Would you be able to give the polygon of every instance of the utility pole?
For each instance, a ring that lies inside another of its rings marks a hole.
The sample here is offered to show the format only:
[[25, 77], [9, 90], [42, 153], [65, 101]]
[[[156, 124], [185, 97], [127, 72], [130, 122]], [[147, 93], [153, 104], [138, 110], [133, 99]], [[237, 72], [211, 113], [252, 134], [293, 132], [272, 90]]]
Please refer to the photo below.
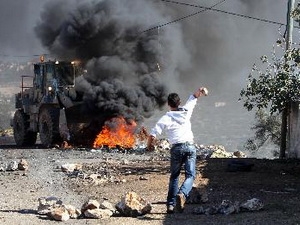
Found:
[[291, 14], [294, 8], [295, 2], [295, 0], [289, 0], [288, 2], [287, 19], [287, 30], [286, 35], [287, 33], [286, 42], [286, 50], [289, 50], [291, 47], [292, 41], [293, 25], [293, 17], [292, 19]]
[[[299, 102], [291, 102], [290, 106], [289, 121], [289, 129], [288, 140], [289, 146], [288, 148], [289, 158], [299, 158], [300, 156], [300, 142], [299, 138], [300, 130], [298, 119], [299, 121]], [[292, 41], [293, 21], [290, 14], [294, 8], [294, 5], [295, 1], [293, 0], [289, 0], [289, 11], [290, 9], [288, 16], [288, 28], [287, 45], [286, 49], [289, 50], [291, 47]]]
[[[281, 136], [282, 140], [281, 141], [280, 158], [284, 158], [287, 149], [289, 159], [290, 158], [298, 158], [300, 155], [297, 150], [299, 143], [298, 139], [299, 129], [298, 125], [299, 109], [299, 102], [289, 102], [291, 103], [286, 105], [282, 113], [282, 123], [281, 132], [282, 132]], [[290, 50], [292, 45], [293, 25], [293, 19], [291, 16], [291, 12], [294, 10], [295, 0], [289, 0], [288, 3], [287, 19], [286, 46], [286, 51]], [[288, 147], [286, 150], [286, 141], [288, 143]]]

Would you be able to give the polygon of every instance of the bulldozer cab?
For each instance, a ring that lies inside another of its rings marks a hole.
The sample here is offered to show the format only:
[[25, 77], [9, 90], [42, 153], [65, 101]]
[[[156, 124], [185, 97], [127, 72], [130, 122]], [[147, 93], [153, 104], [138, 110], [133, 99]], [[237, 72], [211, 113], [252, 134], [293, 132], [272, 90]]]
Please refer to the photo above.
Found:
[[69, 87], [74, 87], [75, 82], [75, 78], [80, 75], [80, 69], [72, 62], [59, 62], [50, 61], [48, 62], [44, 62], [35, 64], [34, 67], [34, 85], [36, 88], [41, 90], [43, 94], [46, 94], [49, 90], [57, 92], [59, 89]]

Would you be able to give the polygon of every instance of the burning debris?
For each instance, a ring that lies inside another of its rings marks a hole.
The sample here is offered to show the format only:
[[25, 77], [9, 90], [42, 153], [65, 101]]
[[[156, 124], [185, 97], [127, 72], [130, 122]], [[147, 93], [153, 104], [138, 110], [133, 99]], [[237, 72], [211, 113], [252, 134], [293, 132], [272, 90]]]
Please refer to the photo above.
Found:
[[94, 148], [98, 148], [104, 146], [106, 146], [110, 148], [114, 148], [119, 146], [125, 148], [133, 148], [135, 145], [135, 135], [134, 135], [137, 124], [133, 121], [127, 122], [124, 118], [120, 117], [116, 117], [111, 120], [107, 121], [101, 131], [97, 136], [95, 141], [94, 142], [93, 146]]
[[[117, 117], [119, 118], [114, 118], [106, 122], [101, 131], [97, 136], [94, 141], [92, 151], [96, 151], [97, 150], [101, 151], [116, 152], [135, 152], [135, 153], [139, 152], [143, 153], [146, 151], [146, 147], [147, 139], [149, 135], [145, 127], [138, 128], [136, 123], [133, 121], [127, 122], [123, 117]], [[56, 148], [67, 149], [75, 149], [76, 147], [69, 144], [65, 140], [64, 144]], [[83, 149], [88, 149], [87, 147]]]
[[[127, 121], [122, 117], [114, 117], [113, 119], [107, 120], [99, 133], [93, 142], [93, 150], [107, 150], [111, 152], [115, 150], [125, 151], [136, 150], [144, 150], [146, 146], [148, 135], [149, 135], [147, 131], [144, 127], [138, 128], [136, 122], [132, 121]], [[81, 147], [71, 144], [67, 141], [63, 141], [61, 145], [55, 145], [54, 148], [66, 150], [75, 149], [89, 149], [88, 146]]]

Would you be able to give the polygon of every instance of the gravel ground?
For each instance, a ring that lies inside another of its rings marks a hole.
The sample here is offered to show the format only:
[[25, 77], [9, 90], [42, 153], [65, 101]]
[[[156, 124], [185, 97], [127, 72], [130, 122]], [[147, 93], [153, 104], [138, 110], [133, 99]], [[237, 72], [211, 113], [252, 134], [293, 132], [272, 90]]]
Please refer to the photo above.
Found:
[[[273, 160], [243, 159], [254, 164], [253, 170], [247, 172], [228, 172], [226, 168], [230, 159], [217, 159], [199, 160], [197, 166], [198, 175], [196, 181], [197, 185], [207, 188], [209, 202], [202, 204], [188, 204], [184, 213], [169, 215], [165, 213], [165, 202], [169, 173], [169, 164], [167, 157], [152, 153], [140, 155], [136, 154], [110, 153], [85, 149], [77, 150], [43, 149], [38, 146], [33, 149], [18, 149], [13, 145], [0, 145], [1, 157], [1, 162], [7, 162], [14, 160], [27, 159], [30, 168], [26, 171], [8, 171], [0, 172], [0, 198], [0, 224], [33, 225], [44, 225], [61, 223], [66, 224], [109, 224], [114, 225], [151, 224], [228, 224], [260, 224], [264, 225], [285, 224], [299, 224], [300, 212], [300, 161], [287, 161]], [[106, 199], [112, 203], [116, 204], [127, 191], [134, 191], [153, 204], [151, 213], [139, 218], [115, 217], [106, 220], [88, 219], [74, 219], [63, 222], [54, 221], [37, 214], [38, 198], [53, 196], [60, 198], [63, 202], [80, 208], [85, 201], [91, 198], [99, 200]], [[232, 201], [245, 201], [255, 197], [261, 199], [265, 206], [263, 210], [254, 212], [245, 212], [227, 215], [196, 215], [192, 213], [194, 209], [200, 206], [214, 206], [220, 204], [224, 199]], [[114, 176], [115, 181], [98, 184], [93, 184], [82, 178], [69, 176], [58, 168], [65, 163], [82, 163], [84, 174], [100, 173], [104, 169], [108, 176]]]

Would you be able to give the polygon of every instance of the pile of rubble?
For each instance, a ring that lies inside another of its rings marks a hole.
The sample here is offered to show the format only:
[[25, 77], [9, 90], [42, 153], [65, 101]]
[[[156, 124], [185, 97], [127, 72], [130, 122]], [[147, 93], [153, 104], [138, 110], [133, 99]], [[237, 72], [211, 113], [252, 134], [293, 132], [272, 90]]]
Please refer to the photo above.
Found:
[[[99, 185], [105, 183], [124, 183], [127, 181], [124, 179], [120, 177], [122, 177], [120, 171], [113, 167], [108, 166], [106, 162], [101, 162], [97, 165], [97, 169], [95, 173], [93, 166], [94, 165], [85, 165], [85, 169], [83, 169], [83, 165], [80, 163], [74, 163], [64, 164], [59, 168], [57, 168], [57, 171], [61, 170], [63, 172], [70, 178], [80, 179], [87, 184], [92, 185]], [[129, 173], [131, 172], [129, 171], [123, 171], [124, 176], [125, 175]], [[121, 162], [122, 164], [127, 162]]]
[[24, 159], [20, 159], [20, 161], [18, 162], [14, 160], [9, 162], [0, 162], [0, 171], [12, 171], [21, 170], [23, 171], [28, 170], [29, 164], [28, 166], [28, 162]]
[[151, 212], [152, 208], [151, 204], [134, 192], [128, 192], [123, 196], [119, 202], [115, 205], [106, 200], [100, 202], [94, 199], [90, 199], [82, 205], [81, 210], [73, 206], [74, 205], [65, 204], [59, 199], [55, 197], [42, 197], [38, 199], [39, 203], [37, 212], [39, 215], [43, 215], [50, 219], [58, 221], [66, 221], [70, 219], [79, 219], [83, 218], [88, 219], [106, 219], [115, 216], [138, 217], [147, 214]]
[[[43, 197], [38, 199], [39, 203], [37, 213], [40, 215], [52, 220], [61, 221], [66, 221], [70, 219], [107, 219], [113, 216], [136, 217], [145, 215], [150, 213], [152, 209], [152, 205], [147, 201], [141, 197], [135, 192], [128, 192], [123, 196], [119, 202], [115, 205], [105, 199], [101, 203], [95, 199], [91, 199], [85, 202], [80, 209], [68, 204], [64, 204], [61, 200], [55, 197]], [[264, 209], [264, 203], [259, 199], [253, 198], [241, 203], [237, 201], [233, 203], [228, 200], [223, 200], [221, 204], [217, 206], [203, 206], [197, 207], [193, 210], [193, 214], [202, 215], [200, 214], [209, 215], [222, 214], [227, 215], [235, 213], [257, 211]], [[208, 199], [203, 196], [196, 201], [188, 201], [187, 203], [206, 203]], [[195, 188], [194, 191], [198, 193], [199, 197], [199, 190]]]
[[[223, 145], [200, 145], [196, 144], [197, 152], [197, 158], [199, 159], [218, 158], [244, 158], [248, 157], [244, 153], [240, 151], [228, 152]], [[167, 139], [160, 139], [162, 140], [157, 140], [154, 146], [154, 152], [165, 153], [172, 148], [171, 144], [168, 141]]]
[[265, 207], [263, 203], [260, 199], [254, 198], [251, 199], [244, 202], [243, 203], [237, 202], [232, 203], [231, 201], [227, 200], [223, 200], [221, 204], [217, 206], [205, 206], [207, 207], [201, 206], [199, 207], [194, 209], [193, 213], [196, 214], [203, 214], [207, 215], [222, 214], [227, 215], [235, 213], [251, 211], [256, 211], [261, 210]]
[[221, 145], [210, 145], [206, 146], [202, 145], [197, 145], [197, 157], [202, 159], [213, 158], [246, 158], [247, 156], [243, 152], [239, 151], [230, 152], [226, 151], [225, 147]]

